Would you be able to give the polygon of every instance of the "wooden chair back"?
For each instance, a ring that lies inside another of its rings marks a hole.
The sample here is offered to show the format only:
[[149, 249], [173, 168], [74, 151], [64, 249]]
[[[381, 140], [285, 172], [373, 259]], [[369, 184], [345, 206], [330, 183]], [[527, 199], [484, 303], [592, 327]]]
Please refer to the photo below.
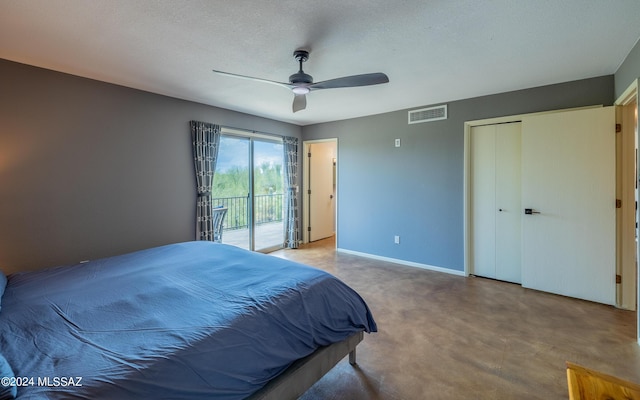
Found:
[[569, 400], [640, 400], [640, 385], [620, 379], [616, 377], [608, 375], [568, 362], [567, 363], [567, 375], [569, 395]]

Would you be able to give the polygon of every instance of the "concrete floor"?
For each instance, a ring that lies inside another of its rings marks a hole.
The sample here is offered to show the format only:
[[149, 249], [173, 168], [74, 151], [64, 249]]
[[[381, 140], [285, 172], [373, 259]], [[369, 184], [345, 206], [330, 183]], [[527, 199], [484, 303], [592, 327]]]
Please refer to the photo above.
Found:
[[357, 366], [353, 367], [344, 359], [300, 398], [304, 400], [449, 399], [568, 399], [565, 361], [569, 361], [635, 382], [640, 382], [640, 347], [636, 339], [636, 313], [612, 307], [526, 289], [518, 285], [480, 278], [464, 277], [418, 269], [337, 252], [332, 238], [307, 245], [297, 250], [280, 250], [270, 254], [315, 266], [334, 274], [361, 294], [370, 307], [378, 325], [379, 333], [367, 335], [357, 350]]

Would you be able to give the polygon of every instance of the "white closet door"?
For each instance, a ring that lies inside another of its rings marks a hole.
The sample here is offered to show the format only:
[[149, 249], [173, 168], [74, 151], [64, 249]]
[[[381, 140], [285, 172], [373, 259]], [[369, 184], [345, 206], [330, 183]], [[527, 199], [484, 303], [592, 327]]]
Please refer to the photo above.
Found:
[[472, 127], [471, 132], [471, 172], [472, 252], [473, 274], [518, 283], [521, 278], [521, 270], [520, 235], [521, 231], [520, 196], [520, 123], [510, 123]]
[[495, 272], [496, 252], [496, 238], [495, 231], [496, 227], [495, 212], [496, 208], [495, 193], [495, 125], [472, 127], [470, 136], [471, 148], [471, 201], [472, 223], [472, 273], [476, 275], [491, 278], [496, 278]]
[[509, 123], [496, 125], [496, 204], [498, 211], [496, 215], [496, 279], [517, 283], [521, 282], [521, 174], [521, 123]]
[[523, 119], [522, 134], [522, 207], [532, 209], [540, 214], [524, 215], [522, 221], [522, 283], [525, 287], [608, 304], [615, 304], [615, 154], [614, 107], [608, 107], [531, 116]]

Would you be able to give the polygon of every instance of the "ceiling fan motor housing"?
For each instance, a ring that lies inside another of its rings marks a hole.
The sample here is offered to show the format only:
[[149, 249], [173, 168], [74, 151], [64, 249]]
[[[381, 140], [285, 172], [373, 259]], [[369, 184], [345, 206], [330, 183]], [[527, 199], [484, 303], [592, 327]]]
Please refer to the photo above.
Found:
[[292, 74], [289, 78], [289, 82], [292, 84], [309, 84], [313, 83], [313, 77], [301, 71], [298, 72], [294, 74]]

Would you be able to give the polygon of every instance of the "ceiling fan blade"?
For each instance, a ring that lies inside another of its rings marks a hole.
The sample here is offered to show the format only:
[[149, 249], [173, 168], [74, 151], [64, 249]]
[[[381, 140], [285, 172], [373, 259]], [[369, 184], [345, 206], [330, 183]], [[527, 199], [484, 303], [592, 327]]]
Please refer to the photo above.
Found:
[[298, 111], [304, 110], [306, 107], [306, 95], [304, 94], [296, 94], [293, 101], [292, 109], [294, 113]]
[[265, 79], [252, 77], [241, 75], [226, 72], [215, 70], [211, 70], [215, 73], [222, 75], [227, 76], [244, 79], [254, 81], [268, 83], [273, 84], [284, 87], [290, 89], [294, 86], [289, 83], [279, 82]]
[[366, 74], [356, 75], [333, 79], [316, 83], [309, 86], [310, 89], [325, 89], [336, 88], [353, 87], [373, 85], [385, 83], [389, 83], [389, 79], [387, 75], [383, 73], [370, 73]]

